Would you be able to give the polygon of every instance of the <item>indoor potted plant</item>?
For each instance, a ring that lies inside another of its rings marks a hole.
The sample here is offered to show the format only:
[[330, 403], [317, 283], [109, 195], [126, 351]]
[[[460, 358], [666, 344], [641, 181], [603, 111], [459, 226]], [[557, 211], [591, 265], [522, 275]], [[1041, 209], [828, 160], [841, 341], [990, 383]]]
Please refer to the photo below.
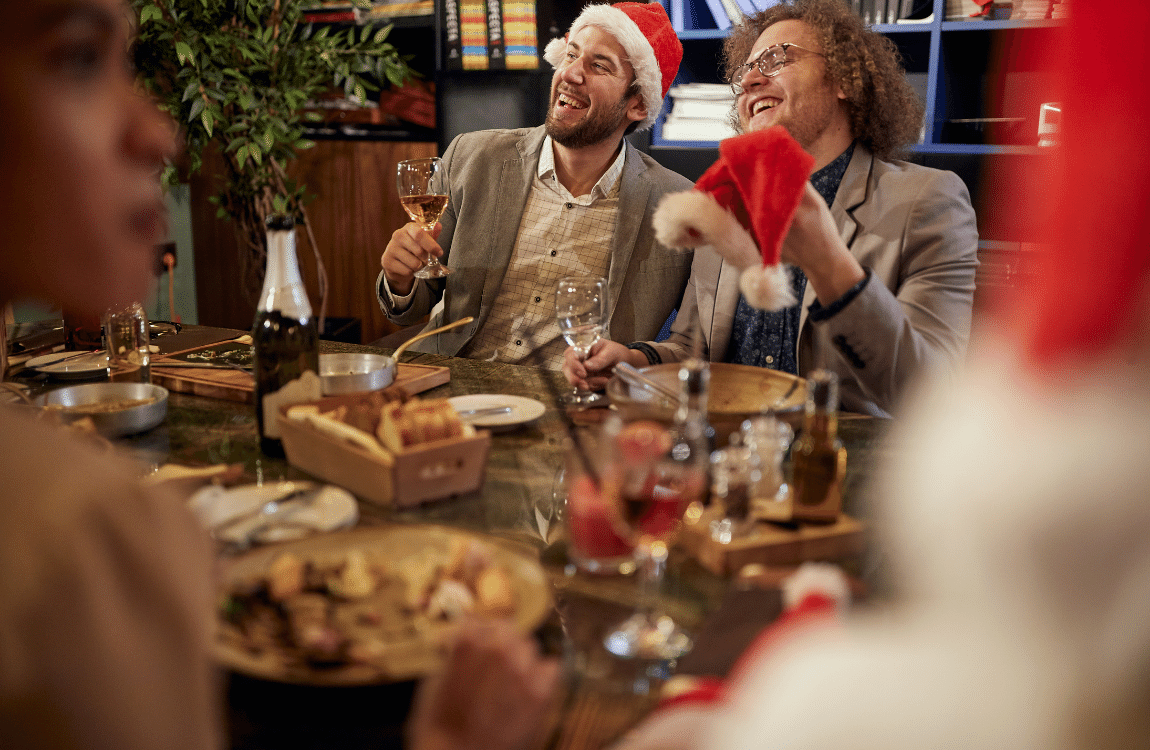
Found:
[[[401, 85], [415, 74], [387, 38], [392, 26], [336, 26], [308, 23], [304, 12], [321, 4], [316, 0], [132, 0], [140, 24], [133, 57], [143, 85], [182, 127], [186, 168], [190, 174], [202, 166], [204, 149], [214, 142], [219, 148], [225, 171], [219, 192], [214, 198], [218, 216], [230, 218], [235, 224], [245, 287], [253, 298], [261, 289], [266, 250], [263, 218], [270, 213], [291, 212], [304, 225], [317, 265], [321, 302], [319, 311], [321, 327], [326, 313], [326, 276], [307, 217], [305, 186], [294, 181], [284, 168], [299, 150], [315, 145], [304, 137], [304, 121], [321, 119], [321, 115], [309, 108], [317, 97], [339, 88], [347, 99], [363, 106], [379, 84]], [[172, 164], [163, 173], [164, 184], [172, 185], [185, 176]], [[357, 6], [370, 7], [370, 0], [351, 0]]]

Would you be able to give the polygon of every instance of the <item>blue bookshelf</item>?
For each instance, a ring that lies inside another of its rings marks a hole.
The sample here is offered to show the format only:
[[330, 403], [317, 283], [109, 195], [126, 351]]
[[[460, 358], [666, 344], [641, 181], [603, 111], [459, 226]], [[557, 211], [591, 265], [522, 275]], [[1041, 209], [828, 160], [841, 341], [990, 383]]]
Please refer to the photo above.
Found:
[[[956, 127], [954, 120], [972, 121], [981, 118], [1003, 118], [1003, 107], [1010, 109], [1013, 92], [1025, 88], [1023, 80], [997, 87], [998, 102], [987, 91], [997, 88], [988, 62], [994, 48], [1021, 40], [1021, 36], [1048, 34], [1060, 26], [1057, 20], [945, 20], [946, 0], [934, 0], [933, 15], [926, 21], [875, 25], [871, 28], [891, 39], [903, 55], [907, 69], [924, 101], [926, 112], [922, 142], [912, 147], [909, 152], [934, 158], [952, 154], [958, 156], [1034, 155], [1042, 152], [1037, 147], [1037, 107], [1027, 103], [1027, 112], [1006, 112], [1025, 123], [1011, 134], [1010, 142], [969, 142], [999, 135], [1001, 131]], [[704, 0], [665, 0], [685, 50], [684, 62], [675, 84], [699, 81], [718, 82], [719, 74], [718, 52], [728, 31], [716, 28], [709, 6]], [[651, 148], [657, 159], [664, 150], [717, 150], [717, 141], [675, 141], [662, 138], [662, 124], [669, 110], [668, 105], [652, 131]], [[1021, 130], [1036, 136], [1027, 143], [1021, 139]]]

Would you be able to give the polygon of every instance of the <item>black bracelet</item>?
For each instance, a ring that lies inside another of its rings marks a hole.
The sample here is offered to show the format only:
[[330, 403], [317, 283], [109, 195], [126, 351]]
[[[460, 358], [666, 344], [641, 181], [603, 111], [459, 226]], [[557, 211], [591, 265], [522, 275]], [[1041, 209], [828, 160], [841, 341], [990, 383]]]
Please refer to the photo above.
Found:
[[627, 345], [628, 349], [640, 351], [647, 359], [649, 365], [657, 365], [662, 363], [661, 355], [651, 346], [644, 342], [635, 342]]

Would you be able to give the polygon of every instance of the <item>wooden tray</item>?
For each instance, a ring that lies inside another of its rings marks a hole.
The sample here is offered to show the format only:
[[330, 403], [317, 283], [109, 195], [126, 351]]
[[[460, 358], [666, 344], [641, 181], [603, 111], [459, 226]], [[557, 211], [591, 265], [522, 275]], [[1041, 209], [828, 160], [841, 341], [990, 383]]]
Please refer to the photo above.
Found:
[[865, 541], [865, 528], [862, 522], [844, 514], [834, 524], [803, 524], [793, 527], [761, 521], [755, 523], [750, 532], [737, 535], [728, 543], [721, 543], [713, 539], [710, 533], [710, 522], [718, 519], [718, 512], [712, 508], [705, 511], [697, 521], [684, 523], [679, 542], [707, 569], [719, 575], [737, 574], [745, 566], [752, 563], [766, 565], [789, 565], [809, 561], [839, 560], [860, 553]]
[[[153, 359], [151, 367], [152, 382], [173, 391], [252, 404], [254, 397], [254, 379], [250, 373], [233, 369], [203, 369], [180, 367], [164, 367], [164, 362], [178, 358], [173, 355]], [[408, 363], [399, 363], [396, 378], [390, 388], [400, 388], [410, 396], [449, 382], [450, 372], [449, 368]], [[232, 346], [231, 342], [217, 343], [191, 351]], [[189, 352], [184, 351], [177, 354], [185, 355]]]

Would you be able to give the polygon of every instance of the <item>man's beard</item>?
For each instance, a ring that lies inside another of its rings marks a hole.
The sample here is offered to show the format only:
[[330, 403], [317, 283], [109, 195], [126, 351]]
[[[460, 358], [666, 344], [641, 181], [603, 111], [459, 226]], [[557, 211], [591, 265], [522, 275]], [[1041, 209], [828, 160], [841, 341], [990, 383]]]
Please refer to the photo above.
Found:
[[556, 122], [553, 118], [554, 105], [549, 109], [545, 125], [546, 132], [553, 140], [567, 148], [577, 149], [597, 145], [613, 135], [625, 118], [626, 112], [629, 106], [630, 96], [624, 95], [617, 104], [610, 109], [584, 119], [574, 125], [567, 125]]

